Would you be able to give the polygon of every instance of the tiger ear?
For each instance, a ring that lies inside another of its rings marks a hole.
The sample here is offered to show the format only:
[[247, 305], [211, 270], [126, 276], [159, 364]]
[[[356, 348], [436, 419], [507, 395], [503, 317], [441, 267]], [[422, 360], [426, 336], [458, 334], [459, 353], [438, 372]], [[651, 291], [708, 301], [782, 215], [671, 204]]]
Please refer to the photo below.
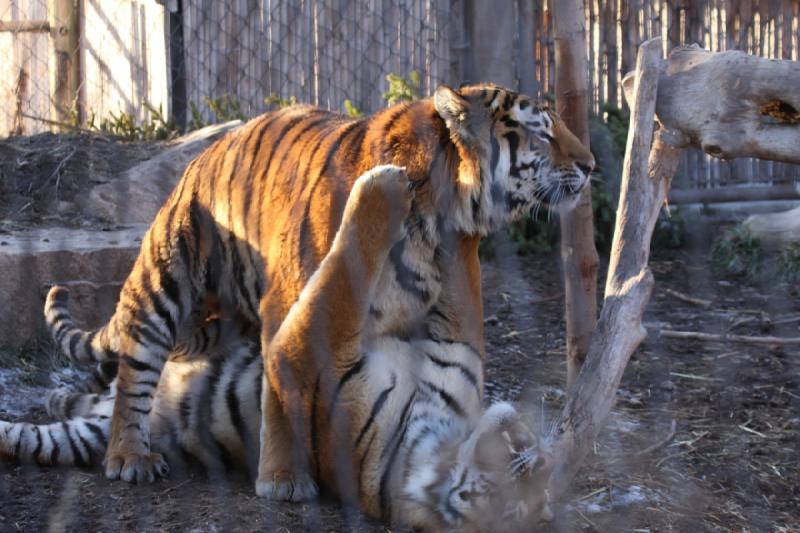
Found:
[[451, 88], [441, 84], [435, 91], [433, 97], [434, 107], [441, 118], [445, 120], [449, 129], [456, 130], [463, 128], [468, 115], [469, 103], [466, 99]]

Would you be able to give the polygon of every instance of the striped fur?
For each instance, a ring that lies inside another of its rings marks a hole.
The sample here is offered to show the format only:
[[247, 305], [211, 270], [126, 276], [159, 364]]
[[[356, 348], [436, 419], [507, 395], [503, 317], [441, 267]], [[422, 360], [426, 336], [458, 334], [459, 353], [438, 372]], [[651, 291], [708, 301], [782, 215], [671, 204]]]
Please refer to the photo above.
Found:
[[[315, 480], [334, 487], [339, 483], [329, 451], [318, 446], [330, 420], [317, 412], [341, 395], [357, 398], [345, 419], [368, 420], [372, 402], [391, 406], [411, 385], [399, 375], [393, 388], [369, 392], [357, 362], [363, 346], [394, 339], [458, 347], [454, 360], [443, 359], [442, 371], [463, 366], [474, 357], [478, 376], [483, 353], [480, 281], [477, 248], [479, 237], [544, 204], [550, 208], [572, 204], [587, 180], [594, 160], [554, 113], [511, 91], [492, 86], [474, 86], [455, 91], [441, 86], [431, 99], [395, 106], [358, 121], [303, 105], [269, 113], [221, 139], [192, 162], [144, 238], [141, 253], [123, 287], [116, 312], [107, 325], [94, 333], [78, 330], [67, 312], [65, 291], [55, 287], [48, 296], [47, 319], [52, 334], [65, 353], [77, 360], [119, 360], [118, 388], [105, 464], [107, 477], [136, 481], [152, 479], [165, 461], [150, 448], [152, 398], [168, 356], [192, 332], [198, 316], [206, 316], [211, 300], [220, 316], [258, 325], [268, 363], [262, 401], [263, 417], [257, 493], [275, 499], [300, 499], [316, 495]], [[308, 332], [314, 342], [301, 350], [305, 367], [293, 369], [297, 356], [283, 357], [274, 339], [278, 330], [293, 332], [303, 324], [289, 309], [316, 285], [323, 258], [330, 254], [355, 178], [381, 163], [403, 166], [414, 190], [409, 209], [402, 219], [402, 234], [387, 247], [374, 233], [399, 206], [404, 195], [396, 190], [389, 200], [373, 200], [374, 209], [362, 213], [359, 239], [376, 243], [377, 250], [364, 245], [346, 261], [329, 299], [305, 305], [307, 309], [337, 309], [333, 324], [323, 323]], [[452, 395], [432, 388], [407, 398], [406, 418], [415, 404], [412, 399], [425, 394], [446, 402]], [[373, 442], [373, 446], [393, 450], [405, 432], [390, 442]], [[358, 446], [369, 446], [371, 428], [350, 430], [365, 433]], [[380, 507], [381, 497], [363, 505], [373, 511]], [[395, 480], [371, 480], [384, 488]], [[404, 360], [402, 349], [389, 358]], [[347, 384], [331, 382], [352, 375]], [[373, 422], [392, 410], [383, 408]], [[346, 499], [362, 497], [337, 491]], [[390, 452], [392, 465], [399, 452]], [[339, 324], [350, 316], [356, 322]]]
[[[546, 458], [509, 404], [497, 404], [476, 417], [475, 427], [453, 416], [451, 408], [426, 384], [407, 414], [408, 426], [394, 461], [394, 479], [382, 495], [385, 500], [385, 513], [396, 521], [430, 530], [463, 529], [485, 523], [490, 518], [520, 520], [536, 513], [544, 490], [539, 489], [536, 496], [521, 501], [521, 488], [535, 488], [536, 480], [547, 473]], [[243, 469], [254, 475], [257, 461], [263, 362], [256, 344], [249, 340], [232, 338], [223, 346], [210, 348], [213, 352], [194, 362], [168, 361], [154, 399], [151, 419], [153, 451], [164, 455], [169, 463], [180, 469], [199, 464], [213, 478], [225, 475], [229, 468]], [[74, 393], [78, 399], [69, 418], [54, 424], [0, 423], [0, 454], [28, 463], [43, 465], [98, 465], [105, 451], [115, 395], [114, 386], [109, 394]], [[448, 388], [456, 398], [459, 388], [474, 389], [473, 378], [457, 365], [441, 375], [442, 346], [406, 346], [400, 348], [412, 358], [423, 361], [419, 382], [452, 383]], [[509, 487], [490, 486], [491, 477], [516, 476], [526, 482], [509, 495]], [[377, 356], [372, 356], [368, 376], [376, 390], [384, 391], [385, 376], [381, 375]], [[494, 470], [487, 472], [479, 453], [504, 457]], [[372, 408], [380, 418], [400, 415], [385, 401]], [[382, 454], [376, 444], [382, 437], [369, 435], [370, 447], [376, 456], [390, 456], [391, 449]], [[476, 453], [471, 447], [478, 443], [476, 437], [484, 438], [484, 449]], [[432, 347], [437, 362], [432, 366], [424, 364], [425, 359], [433, 360]], [[403, 368], [397, 370], [398, 382], [408, 378], [402, 375]], [[517, 432], [507, 443], [503, 434]], [[517, 453], [508, 453], [508, 445], [518, 447]], [[387, 346], [387, 355], [399, 347]], [[472, 408], [475, 400], [464, 402]], [[412, 356], [411, 349], [421, 350]]]

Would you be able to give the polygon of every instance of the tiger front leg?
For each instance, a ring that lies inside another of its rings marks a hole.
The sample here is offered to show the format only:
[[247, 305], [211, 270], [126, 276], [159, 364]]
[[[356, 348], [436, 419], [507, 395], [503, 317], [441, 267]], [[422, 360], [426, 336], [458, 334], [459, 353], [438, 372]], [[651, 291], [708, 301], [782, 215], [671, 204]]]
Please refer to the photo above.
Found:
[[310, 429], [313, 404], [330, 392], [326, 384], [335, 382], [359, 356], [361, 336], [380, 272], [392, 246], [404, 236], [404, 222], [410, 209], [413, 194], [405, 170], [394, 166], [380, 166], [369, 171], [357, 179], [349, 195], [339, 230], [329, 252], [307, 284], [273, 338], [268, 343], [262, 335], [265, 359], [265, 390], [262, 396], [262, 422], [261, 443], [256, 493], [269, 499], [298, 500], [316, 496], [317, 490], [311, 468], [320, 459], [313, 456]]
[[121, 346], [130, 346], [130, 350], [126, 352], [134, 355], [123, 355], [120, 360], [118, 372], [116, 398], [114, 404], [109, 442], [104, 461], [106, 478], [111, 479], [121, 479], [128, 482], [138, 483], [153, 482], [156, 478], [166, 476], [170, 470], [162, 455], [150, 452], [150, 425], [149, 416], [152, 405], [152, 396], [157, 385], [166, 355], [160, 356], [157, 349], [136, 343], [129, 338]]

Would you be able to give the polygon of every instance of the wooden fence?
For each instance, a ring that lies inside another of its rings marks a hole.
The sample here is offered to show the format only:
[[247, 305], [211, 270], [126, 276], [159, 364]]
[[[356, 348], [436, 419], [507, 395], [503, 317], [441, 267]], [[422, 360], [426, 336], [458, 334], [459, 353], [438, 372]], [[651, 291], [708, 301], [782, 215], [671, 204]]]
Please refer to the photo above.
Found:
[[[406, 77], [412, 71], [420, 72], [420, 94], [429, 94], [437, 84], [487, 80], [499, 82], [541, 97], [553, 92], [555, 66], [551, 14], [549, 0], [233, 0], [0, 0], [0, 30], [24, 20], [48, 19], [47, 2], [72, 1], [80, 15], [80, 86], [75, 106], [83, 119], [125, 111], [140, 119], [147, 117], [144, 103], [162, 107], [182, 124], [188, 124], [194, 107], [205, 121], [215, 119], [206, 100], [224, 97], [246, 117], [269, 109], [268, 101], [295, 99], [343, 111], [345, 99], [366, 113], [385, 105], [386, 75], [392, 71]], [[609, 107], [624, 107], [619, 81], [633, 66], [638, 45], [652, 36], [662, 35], [665, 52], [677, 45], [696, 42], [711, 50], [739, 49], [766, 57], [798, 59], [798, 27], [800, 4], [797, 0], [585, 0], [587, 41], [593, 112], [602, 116]], [[48, 125], [29, 116], [48, 117], [53, 95], [50, 35], [0, 31], [0, 133], [31, 133], [45, 129]], [[799, 167], [760, 161], [718, 162], [697, 151], [687, 152], [675, 187], [701, 189], [740, 184], [777, 185], [791, 192], [789, 184], [800, 181]]]
[[97, 123], [111, 114], [129, 113], [135, 120], [144, 120], [149, 116], [144, 103], [167, 110], [169, 92], [165, 8], [153, 0], [0, 0], [0, 135], [15, 134], [31, 134], [58, 128], [58, 124], [73, 123], [77, 120], [84, 124], [94, 116]]

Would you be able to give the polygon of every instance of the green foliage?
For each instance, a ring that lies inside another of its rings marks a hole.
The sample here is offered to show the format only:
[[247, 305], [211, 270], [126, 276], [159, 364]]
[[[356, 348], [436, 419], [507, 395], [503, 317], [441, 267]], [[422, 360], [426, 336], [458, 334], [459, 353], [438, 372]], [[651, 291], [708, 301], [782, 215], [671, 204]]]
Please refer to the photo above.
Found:
[[778, 270], [782, 279], [787, 282], [792, 283], [796, 283], [800, 282], [800, 244], [789, 244], [780, 251], [777, 257]]
[[754, 279], [762, 269], [763, 253], [758, 241], [745, 226], [739, 226], [727, 231], [713, 243], [711, 254], [711, 263], [714, 270], [721, 274], [742, 277], [749, 279]]
[[662, 210], [656, 222], [651, 243], [651, 248], [656, 249], [676, 249], [685, 246], [687, 233], [685, 220], [684, 220], [680, 210], [674, 208], [669, 216]]
[[264, 100], [265, 103], [273, 108], [277, 108], [278, 109], [288, 107], [297, 104], [297, 100], [296, 96], [291, 96], [287, 99], [281, 97], [276, 93], [273, 92], [267, 97]]
[[343, 104], [345, 109], [346, 114], [354, 118], [358, 118], [364, 115], [363, 111], [356, 106], [350, 99], [346, 99]]
[[421, 98], [420, 87], [421, 89], [421, 77], [419, 72], [415, 70], [409, 73], [408, 78], [405, 78], [399, 74], [392, 72], [385, 77], [389, 84], [387, 91], [383, 93], [383, 97], [389, 105], [404, 101], [412, 101]]
[[603, 107], [603, 111], [605, 114], [605, 122], [612, 135], [615, 148], [620, 157], [624, 157], [626, 147], [629, 125], [629, 112], [615, 106], [606, 103]]
[[594, 235], [595, 245], [598, 251], [602, 253], [606, 253], [610, 250], [613, 238], [613, 234], [616, 215], [616, 211], [614, 199], [602, 178], [592, 183], [592, 205], [594, 228]]
[[240, 101], [235, 97], [226, 94], [215, 98], [203, 97], [203, 101], [211, 112], [214, 118], [209, 122], [205, 121], [199, 108], [195, 102], [189, 102], [191, 117], [188, 126], [189, 131], [200, 129], [209, 125], [226, 122], [233, 120], [240, 120], [245, 121], [249, 118], [242, 112]]
[[508, 231], [511, 240], [515, 247], [516, 251], [519, 255], [538, 254], [542, 254], [552, 252], [557, 241], [559, 233], [557, 222], [553, 219], [543, 219], [539, 217], [548, 217], [547, 213], [543, 214], [539, 214], [535, 219], [532, 215], [527, 215], [521, 220], [511, 225]]
[[148, 119], [139, 124], [134, 116], [122, 110], [117, 114], [111, 112], [109, 117], [101, 119], [98, 124], [96, 115], [92, 112], [86, 124], [87, 129], [98, 131], [105, 134], [116, 136], [129, 141], [162, 140], [173, 138], [179, 134], [179, 129], [173, 121], [166, 118], [160, 104], [158, 108], [148, 103], [144, 104], [149, 116]]

